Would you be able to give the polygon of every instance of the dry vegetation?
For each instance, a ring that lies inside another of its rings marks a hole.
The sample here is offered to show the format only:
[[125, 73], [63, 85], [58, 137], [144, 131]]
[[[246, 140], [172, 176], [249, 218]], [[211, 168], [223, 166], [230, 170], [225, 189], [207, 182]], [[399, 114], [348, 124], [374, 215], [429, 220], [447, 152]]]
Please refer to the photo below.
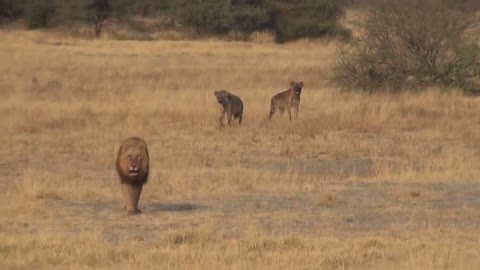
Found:
[[[86, 41], [37, 32], [0, 32], [0, 156], [0, 269], [259, 269], [477, 269], [480, 263], [480, 181], [480, 99], [463, 97], [459, 92], [443, 92], [433, 88], [420, 93], [370, 95], [335, 90], [329, 84], [335, 46], [304, 41], [283, 45], [206, 41], [146, 42], [98, 40]], [[150, 148], [152, 173], [140, 202], [144, 215], [126, 218], [121, 207], [121, 194], [113, 166], [116, 150], [121, 140], [130, 135], [143, 136]], [[286, 116], [267, 122], [270, 96], [287, 88], [290, 79], [305, 81], [299, 121], [289, 123]], [[217, 124], [218, 107], [212, 92], [223, 88], [241, 96], [245, 103], [244, 124], [222, 129]], [[38, 77], [38, 85], [32, 85], [32, 75]]]

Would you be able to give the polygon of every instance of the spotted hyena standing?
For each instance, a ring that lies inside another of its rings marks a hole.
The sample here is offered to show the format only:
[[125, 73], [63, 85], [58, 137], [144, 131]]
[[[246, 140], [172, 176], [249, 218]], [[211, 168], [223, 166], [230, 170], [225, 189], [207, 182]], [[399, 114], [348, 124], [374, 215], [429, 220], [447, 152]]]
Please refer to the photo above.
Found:
[[225, 90], [214, 91], [215, 98], [216, 96], [217, 101], [220, 105], [220, 109], [221, 113], [219, 120], [220, 124], [224, 127], [223, 120], [226, 113], [229, 126], [231, 123], [232, 119], [238, 119], [240, 125], [242, 121], [243, 111], [243, 103], [241, 99], [237, 96], [232, 94]]
[[304, 86], [303, 82], [296, 82], [292, 81], [288, 90], [281, 92], [275, 95], [271, 99], [271, 104], [269, 118], [271, 119], [277, 110], [280, 111], [281, 116], [286, 108], [289, 115], [289, 119], [291, 122], [292, 117], [290, 108], [294, 107], [294, 115], [295, 119], [298, 119], [298, 113], [301, 93]]

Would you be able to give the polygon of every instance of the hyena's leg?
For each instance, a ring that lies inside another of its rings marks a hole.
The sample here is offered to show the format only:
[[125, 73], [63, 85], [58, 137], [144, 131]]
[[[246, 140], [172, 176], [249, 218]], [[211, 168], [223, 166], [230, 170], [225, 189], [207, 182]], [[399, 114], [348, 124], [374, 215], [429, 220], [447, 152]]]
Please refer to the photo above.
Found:
[[295, 119], [298, 119], [299, 106], [296, 106], [294, 112]]
[[289, 121], [293, 120], [292, 119], [291, 110], [290, 105], [287, 109], [289, 117]]
[[227, 113], [228, 121], [228, 125], [231, 125], [232, 117], [233, 119], [233, 114], [230, 112]]
[[276, 110], [276, 107], [274, 101], [273, 103], [273, 99], [271, 102], [271, 106], [269, 116], [270, 120], [274, 114]]
[[220, 118], [219, 119], [219, 123], [221, 126], [225, 126], [223, 122], [225, 116], [225, 112], [224, 110], [221, 114]]
[[242, 114], [240, 114], [238, 118], [239, 118], [239, 124], [241, 124], [242, 120]]

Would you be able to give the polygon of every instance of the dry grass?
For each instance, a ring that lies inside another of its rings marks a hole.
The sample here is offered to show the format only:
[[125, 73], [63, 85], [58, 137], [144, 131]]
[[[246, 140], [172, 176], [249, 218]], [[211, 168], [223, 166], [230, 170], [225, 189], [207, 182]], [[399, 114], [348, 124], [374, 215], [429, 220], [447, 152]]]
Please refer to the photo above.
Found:
[[[2, 144], [0, 166], [0, 267], [8, 269], [130, 269], [134, 268], [217, 269], [287, 268], [319, 269], [476, 269], [479, 264], [479, 200], [468, 192], [478, 190], [480, 176], [480, 99], [463, 97], [459, 92], [443, 92], [433, 88], [420, 93], [388, 94], [371, 96], [361, 93], [342, 93], [328, 84], [335, 46], [306, 41], [284, 45], [211, 41], [143, 42], [98, 40], [90, 41], [67, 38], [39, 32], [0, 32], [0, 139]], [[144, 215], [132, 219], [121, 215], [120, 194], [113, 168], [114, 155], [121, 139], [132, 135], [143, 136], [150, 148], [152, 163], [151, 177], [140, 202], [145, 208]], [[287, 88], [291, 79], [305, 81], [299, 121], [289, 123], [286, 117], [268, 122], [269, 97]], [[222, 129], [216, 124], [218, 110], [212, 91], [225, 88], [243, 98], [245, 105], [244, 125]], [[39, 85], [32, 87], [32, 75], [38, 77]]]
[[247, 231], [245, 235], [235, 239], [210, 232], [207, 227], [200, 230], [176, 232], [168, 231], [164, 235], [150, 239], [137, 236], [119, 239], [113, 244], [105, 240], [104, 235], [94, 232], [74, 235], [24, 236], [4, 239], [1, 244], [3, 254], [10, 260], [18, 260], [19, 264], [4, 264], [8, 268], [39, 269], [38, 265], [68, 265], [73, 269], [148, 269], [168, 268], [175, 269], [191, 269], [193, 265], [198, 269], [224, 269], [228, 268], [241, 269], [353, 269], [403, 269], [407, 268], [428, 269], [477, 269], [479, 261], [473, 255], [478, 254], [477, 247], [460, 245], [454, 242], [459, 238], [471, 238], [471, 234], [455, 232], [453, 237], [450, 230], [429, 230], [420, 232], [425, 235], [413, 242], [409, 233], [402, 233], [394, 236], [380, 236], [342, 241], [331, 237], [312, 239], [297, 235], [272, 236], [259, 230]]

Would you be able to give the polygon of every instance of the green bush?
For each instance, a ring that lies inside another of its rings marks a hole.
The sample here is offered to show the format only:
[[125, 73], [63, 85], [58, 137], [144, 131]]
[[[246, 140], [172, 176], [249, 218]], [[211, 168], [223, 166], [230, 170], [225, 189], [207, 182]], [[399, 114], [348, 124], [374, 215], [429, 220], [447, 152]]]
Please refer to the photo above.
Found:
[[153, 16], [153, 17], [161, 13], [168, 11], [174, 3], [176, 1], [172, 0], [135, 0], [137, 1], [132, 1], [132, 2], [129, 7], [130, 12], [133, 14], [144, 16], [144, 17], [149, 16]]
[[304, 37], [318, 37], [326, 35], [333, 35], [339, 33], [345, 33], [344, 29], [339, 24], [339, 20], [344, 14], [344, 6], [341, 1], [333, 0], [300, 0], [296, 1], [291, 0], [273, 1], [273, 26], [277, 42], [285, 42]]
[[25, 8], [25, 12], [24, 10], [26, 24], [29, 29], [32, 29], [46, 27], [55, 14], [55, 7], [50, 1], [36, 0], [31, 0], [26, 3]]
[[24, 8], [25, 4], [25, 0], [0, 0], [0, 18], [5, 18], [9, 19], [18, 17], [22, 15], [23, 13]]
[[371, 91], [385, 89], [402, 89], [406, 87], [418, 87], [430, 85], [439, 85], [451, 87], [461, 87], [467, 90], [473, 90], [478, 89], [480, 78], [480, 50], [478, 46], [467, 32], [473, 21], [468, 14], [452, 9], [441, 1], [429, 0], [395, 0], [384, 5], [380, 8], [369, 13], [363, 27], [363, 33], [350, 45], [340, 48], [335, 75], [337, 81], [342, 87], [362, 89]]
[[95, 33], [95, 37], [99, 37], [101, 34], [104, 22], [111, 16], [112, 12], [112, 4], [110, 0], [93, 0], [90, 4], [85, 7], [85, 13], [87, 21], [91, 22], [94, 28]]
[[263, 0], [256, 1], [244, 1], [232, 6], [232, 12], [234, 24], [233, 28], [237, 31], [242, 32], [248, 35], [255, 31], [270, 29], [272, 25], [272, 12], [271, 5], [267, 1]]
[[111, 17], [127, 21], [138, 15], [146, 17], [151, 16], [155, 17], [159, 16], [168, 20], [172, 19], [176, 22], [175, 26], [183, 26], [183, 28], [192, 29], [200, 35], [223, 35], [227, 34], [242, 38], [249, 37], [252, 32], [266, 30], [274, 32], [278, 42], [285, 42], [304, 37], [316, 37], [324, 35], [342, 35], [348, 38], [348, 32], [337, 23], [344, 12], [344, 0], [182, 0], [64, 0], [0, 0], [0, 17], [24, 15], [26, 23], [29, 28], [36, 28], [73, 21], [83, 21], [91, 23], [94, 27], [96, 37], [101, 34], [103, 23]]
[[304, 37], [317, 37], [325, 35], [333, 35], [340, 34], [348, 38], [348, 33], [339, 24], [339, 20], [344, 14], [344, 6], [343, 1], [331, 0], [234, 0], [184, 0], [178, 8], [181, 21], [194, 29], [200, 34], [225, 34], [232, 30], [246, 35], [259, 30], [273, 30], [278, 42], [285, 42]]
[[178, 15], [182, 22], [193, 28], [197, 33], [210, 35], [211, 34], [225, 34], [232, 28], [233, 22], [233, 18], [231, 10], [231, 0], [186, 0], [180, 4], [179, 13]]

